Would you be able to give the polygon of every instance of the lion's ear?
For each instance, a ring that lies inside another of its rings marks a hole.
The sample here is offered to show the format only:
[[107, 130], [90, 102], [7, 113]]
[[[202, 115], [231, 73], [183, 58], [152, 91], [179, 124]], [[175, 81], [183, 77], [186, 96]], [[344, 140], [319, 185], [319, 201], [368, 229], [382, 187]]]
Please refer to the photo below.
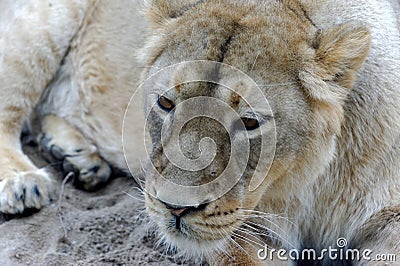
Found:
[[341, 102], [347, 95], [356, 79], [356, 75], [366, 58], [369, 52], [370, 46], [370, 32], [365, 26], [355, 26], [349, 23], [325, 30], [320, 31], [315, 38], [314, 43], [315, 52], [312, 59], [305, 64], [299, 76], [310, 98], [330, 103]]
[[144, 0], [145, 8], [145, 12], [148, 16], [154, 25], [158, 25], [169, 19], [179, 17], [184, 14], [184, 13], [198, 4], [204, 2], [204, 0]]
[[327, 120], [337, 133], [340, 126], [340, 121], [343, 116], [343, 104], [355, 82], [357, 73], [368, 55], [370, 47], [370, 32], [366, 27], [355, 26], [351, 24], [345, 24], [319, 32], [316, 37], [314, 43], [315, 52], [312, 59], [306, 63], [299, 75], [300, 80], [311, 103], [314, 109]]
[[357, 72], [360, 68], [368, 55], [370, 47], [370, 33], [367, 27], [361, 26], [355, 26], [351, 23], [347, 23], [333, 28], [322, 31], [318, 33], [314, 42], [314, 45], [316, 49], [315, 58], [315, 62], [319, 68], [318, 75], [324, 80], [337, 82], [340, 85], [350, 89], [355, 81]]

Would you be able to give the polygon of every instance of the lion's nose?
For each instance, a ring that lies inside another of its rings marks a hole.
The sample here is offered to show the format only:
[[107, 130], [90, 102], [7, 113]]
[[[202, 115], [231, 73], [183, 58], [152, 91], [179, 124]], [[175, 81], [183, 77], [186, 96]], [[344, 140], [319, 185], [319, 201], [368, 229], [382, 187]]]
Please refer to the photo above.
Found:
[[188, 212], [188, 208], [178, 208], [168, 207], [167, 205], [167, 209], [171, 212], [171, 214], [177, 217], [181, 217]]
[[191, 212], [204, 210], [207, 205], [207, 202], [206, 204], [202, 204], [198, 206], [178, 206], [166, 203], [162, 201], [159, 202], [163, 203], [173, 216], [180, 218], [187, 214]]

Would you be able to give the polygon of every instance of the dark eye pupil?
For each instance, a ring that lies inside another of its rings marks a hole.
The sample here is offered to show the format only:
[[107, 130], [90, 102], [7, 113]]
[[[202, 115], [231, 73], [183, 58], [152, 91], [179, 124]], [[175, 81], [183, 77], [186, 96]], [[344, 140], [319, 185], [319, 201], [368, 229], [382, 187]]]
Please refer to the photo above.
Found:
[[172, 101], [167, 98], [163, 96], [159, 96], [157, 101], [159, 106], [163, 109], [169, 111], [171, 111], [175, 106]]
[[242, 121], [244, 125], [247, 130], [251, 130], [255, 129], [259, 127], [259, 123], [257, 119], [249, 118], [244, 117], [243, 119], [242, 117]]

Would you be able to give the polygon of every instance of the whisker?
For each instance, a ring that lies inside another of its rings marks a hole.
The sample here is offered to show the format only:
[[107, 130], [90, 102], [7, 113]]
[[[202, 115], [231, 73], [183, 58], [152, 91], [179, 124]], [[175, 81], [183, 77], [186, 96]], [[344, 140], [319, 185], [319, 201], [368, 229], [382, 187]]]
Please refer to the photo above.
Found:
[[[247, 244], [253, 248], [257, 250], [258, 249], [261, 247], [261, 248], [265, 247], [263, 245], [242, 235], [235, 233], [233, 233], [233, 236], [241, 241], [245, 242]], [[251, 256], [247, 251], [246, 253], [250, 258]]]
[[262, 228], [268, 231], [273, 233], [274, 234], [278, 237], [279, 237], [280, 240], [283, 240], [283, 242], [286, 242], [290, 247], [295, 248], [295, 246], [284, 237], [275, 231], [268, 227], [264, 225], [259, 224], [251, 221], [246, 221], [246, 222], [251, 224]]
[[123, 193], [132, 198], [141, 202], [146, 202], [144, 201], [146, 200], [142, 199], [135, 197], [127, 192], [126, 191], [122, 191]]
[[[234, 236], [239, 236], [248, 241], [252, 243], [253, 243], [252, 247], [257, 248], [254, 245], [258, 245], [259, 246], [264, 247], [261, 240], [259, 239], [255, 236], [251, 234], [252, 233], [245, 230], [240, 230], [236, 229], [236, 231], [240, 231], [238, 232], [245, 234], [254, 238], [257, 240], [250, 239], [250, 238], [243, 235], [237, 233], [233, 233]], [[258, 242], [256, 240], [261, 241], [261, 243]], [[250, 246], [250, 243], [246, 243], [249, 244]]]
[[236, 230], [234, 231], [240, 231], [238, 232], [244, 233], [250, 235], [255, 238], [258, 239], [258, 236], [256, 235], [261, 235], [261, 233], [255, 232], [253, 232], [245, 228], [236, 228], [236, 229], [232, 227], [232, 229]]
[[250, 256], [245, 249], [230, 236], [230, 234], [229, 234], [223, 229], [222, 229], [228, 236], [229, 241], [230, 241], [237, 247], [250, 257]]
[[[150, 222], [151, 221], [144, 221], [149, 218], [148, 213], [147, 215], [146, 209], [141, 209], [143, 210], [136, 210], [136, 212], [138, 215], [135, 220], [135, 223], [138, 223], [140, 219], [140, 221], [142, 221], [147, 222], [147, 226]], [[147, 232], [149, 229], [150, 228], [147, 228]]]
[[137, 190], [135, 191], [143, 196], [145, 196], [145, 191], [143, 190], [139, 187], [134, 186], [133, 185], [132, 190]]
[[248, 212], [255, 215], [261, 215], [268, 218], [282, 219], [294, 226], [295, 228], [299, 228], [298, 227], [294, 222], [290, 221], [288, 217], [284, 217], [284, 216], [278, 214], [274, 214], [262, 212], [261, 211], [253, 210], [239, 209], [244, 212]]
[[243, 216], [246, 220], [250, 220], [247, 218], [253, 218], [260, 219], [264, 220], [268, 222], [284, 233], [282, 234], [286, 234], [286, 231], [281, 228], [278, 224], [274, 222], [270, 219], [267, 217], [265, 217], [257, 215], [245, 215], [247, 216]]
[[244, 221], [242, 225], [246, 226], [247, 227], [252, 230], [253, 230], [253, 233], [261, 236], [272, 237], [270, 234], [265, 234], [267, 233], [260, 232], [259, 228], [257, 228], [248, 224], [247, 225], [247, 221]]
[[248, 227], [250, 229], [254, 230], [253, 234], [255, 234], [266, 237], [269, 239], [274, 240], [281, 242], [281, 239], [277, 236], [275, 236], [273, 235], [260, 232], [258, 231], [260, 230], [248, 224], [244, 223], [241, 225]]
[[[224, 254], [231, 260], [233, 260], [233, 258], [229, 252], [222, 246], [223, 245], [218, 243], [217, 246], [218, 250], [223, 254]], [[225, 239], [227, 239], [225, 238], [230, 239], [230, 237], [229, 233], [224, 230], [223, 230], [225, 234], [223, 234], [219, 231], [216, 232], [221, 236], [221, 238]]]

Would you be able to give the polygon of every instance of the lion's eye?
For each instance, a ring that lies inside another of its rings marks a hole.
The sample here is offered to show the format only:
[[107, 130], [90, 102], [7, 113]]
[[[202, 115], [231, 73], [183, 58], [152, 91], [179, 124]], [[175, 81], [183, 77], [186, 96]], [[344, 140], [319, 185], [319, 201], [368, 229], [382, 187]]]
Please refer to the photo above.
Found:
[[157, 102], [159, 106], [163, 109], [167, 111], [170, 111], [175, 108], [175, 106], [173, 102], [167, 98], [163, 96], [159, 96]]
[[259, 121], [257, 119], [245, 117], [243, 117], [241, 118], [244, 125], [247, 130], [253, 130], [259, 127], [260, 125], [259, 126]]

